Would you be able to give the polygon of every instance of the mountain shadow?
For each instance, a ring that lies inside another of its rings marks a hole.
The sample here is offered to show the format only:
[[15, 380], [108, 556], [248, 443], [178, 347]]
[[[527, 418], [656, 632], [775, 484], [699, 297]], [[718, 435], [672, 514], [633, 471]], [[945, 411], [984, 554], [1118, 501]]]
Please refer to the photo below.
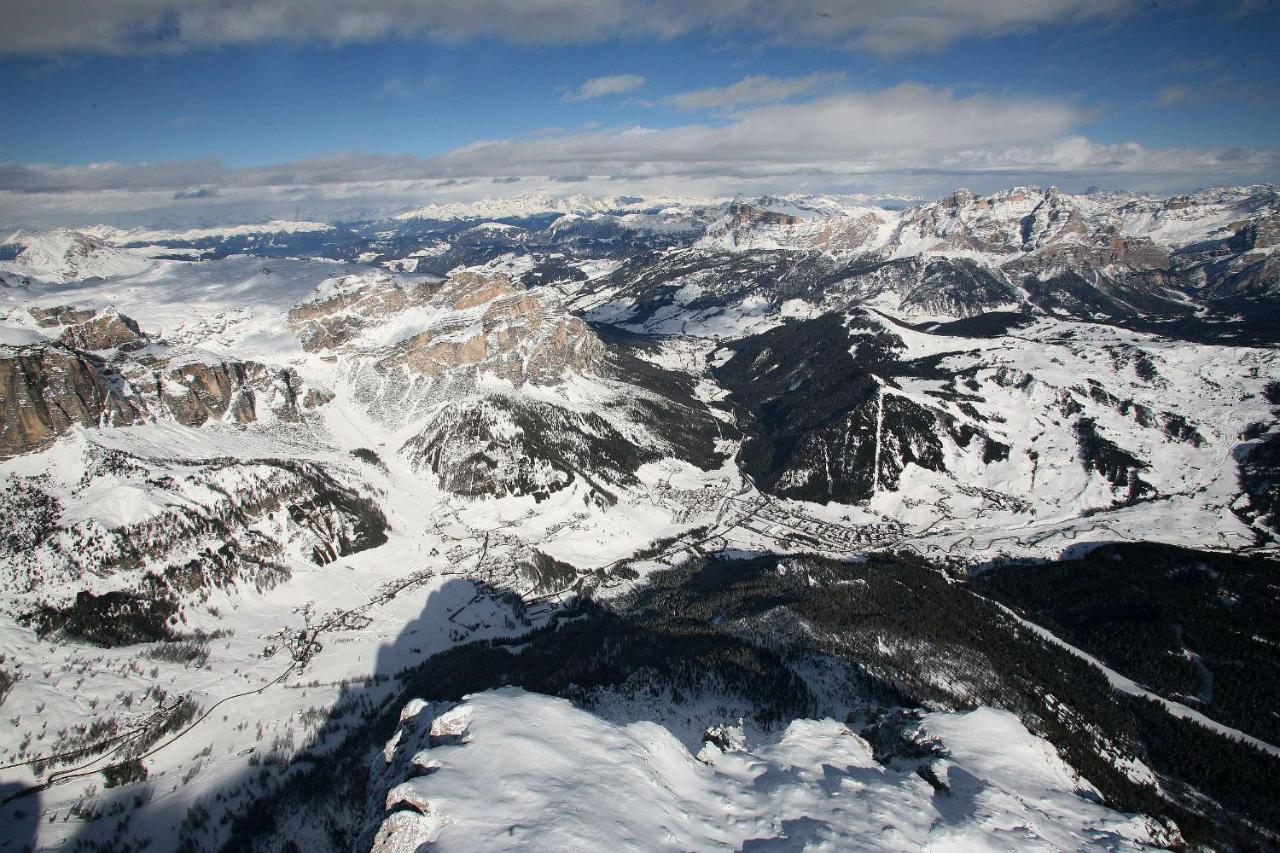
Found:
[[[284, 761], [253, 768], [215, 795], [236, 804], [220, 816], [201, 806], [169, 818], [178, 829], [169, 850], [316, 851], [367, 849], [383, 817], [384, 792], [372, 775], [409, 699], [453, 703], [472, 693], [509, 685], [564, 698], [616, 722], [619, 706], [634, 719], [652, 719], [673, 708], [677, 717], [710, 696], [764, 730], [779, 729], [795, 718], [820, 716], [846, 720], [872, 742], [882, 760], [913, 760], [913, 745], [901, 734], [915, 709], [993, 707], [1014, 711], [1031, 732], [1047, 739], [1114, 809], [1172, 819], [1188, 841], [1244, 850], [1270, 845], [1280, 824], [1280, 759], [1176, 717], [1150, 702], [1117, 694], [1099, 669], [1014, 620], [965, 580], [917, 557], [874, 553], [851, 563], [810, 556], [766, 555], [744, 560], [707, 557], [651, 575], [644, 586], [609, 603], [580, 598], [518, 636], [466, 640], [434, 655], [413, 657], [423, 631], [439, 630], [441, 619], [472, 624], [455, 609], [462, 604], [519, 625], [529, 616], [519, 598], [457, 579], [432, 594], [421, 616], [380, 652], [373, 679], [346, 692], [307, 745]], [[1125, 761], [1142, 761], [1161, 778], [1160, 788], [1130, 779]], [[797, 825], [782, 841], [802, 838], [809, 828]]]

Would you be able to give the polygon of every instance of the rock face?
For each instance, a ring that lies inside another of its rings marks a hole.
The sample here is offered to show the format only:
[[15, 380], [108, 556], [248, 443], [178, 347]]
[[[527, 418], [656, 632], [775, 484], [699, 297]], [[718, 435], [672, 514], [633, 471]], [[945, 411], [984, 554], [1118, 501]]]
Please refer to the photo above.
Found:
[[315, 297], [290, 309], [288, 318], [307, 351], [313, 352], [338, 349], [350, 343], [363, 331], [406, 309], [427, 304], [439, 287], [425, 283], [412, 289], [403, 289], [389, 276], [374, 277], [348, 276], [326, 282]]
[[185, 425], [198, 426], [213, 420], [252, 423], [270, 415], [279, 421], [294, 422], [300, 419], [304, 411], [322, 403], [324, 398], [314, 388], [301, 395], [302, 382], [295, 371], [251, 361], [224, 360], [220, 361], [192, 361], [151, 374], [147, 386], [153, 382], [163, 405], [174, 418]]
[[515, 392], [464, 395], [432, 410], [417, 432], [399, 450], [417, 469], [434, 474], [441, 488], [470, 497], [533, 495], [538, 501], [574, 484], [584, 486], [593, 501], [612, 504], [617, 489], [634, 484], [639, 466], [670, 455], [709, 471], [725, 461], [715, 441], [737, 435], [731, 426], [718, 420], [696, 396], [690, 378], [637, 357], [638, 341], [613, 336], [602, 341], [604, 382], [590, 382], [591, 398], [586, 405], [561, 397], [552, 385], [532, 399]]
[[781, 225], [792, 225], [802, 221], [798, 216], [781, 211], [771, 210], [748, 202], [734, 201], [728, 205], [726, 214], [732, 226], [740, 226], [750, 224]]
[[861, 215], [819, 220], [805, 233], [796, 235], [798, 245], [805, 248], [831, 252], [852, 252], [864, 250], [875, 245], [878, 235], [885, 222], [884, 216], [873, 211]]
[[[102, 314], [89, 318], [68, 328], [60, 335], [59, 340], [68, 346], [76, 349], [97, 351], [114, 349], [138, 344], [144, 341], [145, 337], [134, 320], [114, 310], [110, 309]], [[69, 319], [79, 314], [73, 311], [63, 316]]]
[[[525, 384], [556, 384], [567, 371], [596, 372], [605, 350], [587, 325], [551, 303], [547, 297], [519, 287], [502, 275], [461, 272], [441, 284], [404, 289], [388, 277], [371, 281], [354, 277], [334, 282], [316, 298], [290, 310], [290, 320], [309, 351], [342, 350], [351, 354], [376, 357], [376, 371], [382, 375], [403, 368], [408, 374], [432, 380], [449, 379], [489, 372], [518, 386]], [[414, 332], [389, 342], [377, 327], [412, 310]]]
[[[188, 362], [176, 367], [145, 365], [125, 360], [113, 364], [62, 344], [48, 344], [0, 348], [0, 456], [11, 456], [43, 448], [75, 425], [90, 428], [128, 425], [150, 420], [171, 418], [187, 426], [199, 426], [212, 420], [251, 423], [269, 413], [279, 421], [298, 421], [304, 410], [318, 404], [320, 398], [311, 396], [311, 406], [299, 404], [301, 381], [294, 371], [249, 361]], [[105, 343], [114, 333], [127, 337], [136, 326], [123, 315], [110, 315], [96, 328], [94, 342]], [[82, 330], [96, 319], [72, 329]]]
[[84, 322], [94, 317], [97, 312], [94, 308], [64, 305], [47, 307], [37, 306], [30, 307], [28, 311], [41, 328], [49, 328], [61, 325], [72, 325]]
[[10, 456], [43, 448], [74, 425], [86, 427], [127, 425], [139, 421], [140, 413], [135, 404], [121, 394], [118, 376], [108, 367], [86, 355], [59, 346], [37, 346], [18, 349], [0, 348], [0, 456]]
[[[1025, 220], [1034, 215], [1042, 200], [1036, 191], [1025, 188], [1019, 188], [986, 199], [966, 190], [959, 190], [937, 201], [909, 211], [900, 223], [894, 241], [899, 245], [913, 244], [938, 250], [978, 251], [1004, 254], [1016, 252], [1035, 237], [1022, 226]], [[1058, 223], [1068, 226], [1070, 221]]]
[[[1113, 264], [1134, 269], [1167, 269], [1171, 264], [1170, 254], [1147, 237], [1126, 233], [1110, 211], [1088, 209], [1079, 197], [1067, 196], [1052, 186], [1044, 192], [1036, 188], [1019, 188], [983, 198], [965, 190], [908, 212], [901, 221], [890, 247], [901, 250], [911, 246], [936, 251], [968, 251], [1012, 258], [1011, 276], [1018, 271], [1027, 274], [1053, 267], [1098, 269]], [[996, 256], [997, 263], [1009, 263]]]
[[596, 372], [603, 357], [603, 347], [592, 331], [580, 320], [569, 315], [552, 313], [542, 299], [533, 294], [516, 292], [504, 283], [500, 292], [487, 302], [478, 320], [464, 329], [454, 326], [436, 327], [406, 340], [394, 354], [379, 363], [384, 369], [403, 364], [412, 372], [428, 376], [443, 376], [456, 367], [469, 367], [493, 373], [519, 387], [527, 382], [543, 385], [558, 383], [569, 370], [584, 373]]
[[1205, 281], [1204, 292], [1209, 296], [1231, 300], [1239, 297], [1268, 299], [1280, 295], [1280, 254], [1273, 252], [1259, 252], [1247, 251], [1237, 255], [1209, 259], [1198, 271]]
[[1280, 243], [1280, 215], [1273, 215], [1244, 224], [1237, 229], [1230, 242], [1232, 248], [1244, 251], [1274, 247]]
[[[289, 319], [309, 351], [341, 353], [360, 401], [387, 418], [435, 414], [405, 448], [415, 462], [432, 471], [444, 487], [466, 495], [549, 494], [574, 481], [587, 481], [603, 495], [655, 454], [624, 438], [602, 415], [545, 403], [533, 410], [524, 402], [473, 394], [481, 373], [504, 380], [514, 389], [528, 384], [554, 386], [572, 374], [598, 374], [605, 370], [606, 348], [590, 327], [545, 298], [517, 286], [504, 276], [460, 273], [445, 282], [406, 287], [390, 277], [351, 277], [328, 282], [318, 297], [292, 308]], [[255, 362], [194, 355], [171, 357], [163, 340], [135, 354], [148, 341], [134, 320], [112, 309], [99, 313], [67, 305], [34, 310], [31, 315], [45, 328], [63, 327], [58, 344], [30, 345], [4, 359], [5, 405], [0, 422], [2, 453], [12, 455], [43, 447], [74, 424], [89, 427], [171, 419], [191, 427], [213, 422], [248, 424], [266, 417], [293, 422], [328, 399], [323, 390], [306, 389], [295, 371]], [[443, 398], [455, 401], [443, 410], [436, 407]]]
[[248, 423], [257, 419], [254, 393], [250, 383], [250, 372], [259, 373], [263, 366], [251, 363], [221, 362], [209, 364], [194, 362], [167, 371], [159, 384], [161, 398], [175, 419], [184, 425], [198, 426], [212, 420], [228, 419], [238, 423]]
[[319, 404], [323, 398], [312, 393], [301, 394], [302, 381], [293, 369], [270, 366], [254, 361], [221, 360], [217, 361], [192, 361], [156, 370], [151, 368], [130, 375], [134, 387], [150, 403], [154, 397], [166, 413], [184, 425], [197, 426], [216, 420], [245, 424], [261, 420], [269, 414], [277, 421], [298, 422], [304, 411]]

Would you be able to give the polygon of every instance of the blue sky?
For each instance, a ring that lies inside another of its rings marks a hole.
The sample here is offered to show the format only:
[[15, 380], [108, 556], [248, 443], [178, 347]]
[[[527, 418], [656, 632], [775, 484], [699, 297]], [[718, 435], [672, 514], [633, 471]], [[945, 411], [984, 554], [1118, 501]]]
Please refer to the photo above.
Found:
[[[99, 19], [86, 24], [71, 0], [0, 0], [16, 25], [0, 38], [0, 205], [24, 206], [37, 219], [114, 213], [130, 221], [254, 215], [249, 199], [262, 203], [261, 216], [304, 207], [321, 216], [370, 214], [416, 203], [515, 192], [852, 191], [932, 195], [963, 185], [984, 189], [1024, 182], [1178, 191], [1217, 183], [1280, 180], [1279, 5], [1267, 2], [1137, 2], [1133, 0], [976, 0], [834, 3], [817, 0], [730, 0], [712, 5], [653, 0], [641, 17], [610, 0], [475, 0], [471, 3], [380, 0], [323, 8], [329, 0], [209, 0], [102, 0]], [[199, 207], [181, 197], [204, 188]]]

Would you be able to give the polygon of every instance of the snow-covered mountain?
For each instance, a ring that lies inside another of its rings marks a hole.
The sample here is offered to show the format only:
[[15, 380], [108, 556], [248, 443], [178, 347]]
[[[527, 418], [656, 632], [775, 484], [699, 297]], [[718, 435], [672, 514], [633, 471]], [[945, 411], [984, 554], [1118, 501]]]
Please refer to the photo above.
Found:
[[1217, 189], [1170, 199], [1023, 187], [984, 196], [964, 191], [898, 211], [839, 196], [694, 199], [543, 197], [422, 208], [395, 219], [335, 224], [277, 222], [187, 231], [94, 229], [13, 235], [0, 259], [0, 649], [0, 702], [12, 724], [0, 737], [5, 838], [128, 849], [263, 849], [563, 847], [571, 836], [618, 847], [931, 846], [1019, 848], [1266, 847], [1279, 834], [1280, 730], [1275, 718], [1275, 566], [1280, 448], [1280, 195], [1273, 186]]
[[263, 223], [171, 229], [142, 227], [127, 229], [99, 226], [83, 229], [86, 234], [117, 244], [140, 245], [182, 243], [264, 235], [297, 234], [330, 231], [334, 226], [325, 223], [306, 221], [273, 220]]
[[92, 278], [110, 278], [138, 274], [149, 266], [148, 260], [143, 256], [118, 248], [107, 241], [84, 232], [67, 229], [58, 229], [49, 232], [35, 233], [23, 231], [16, 232], [4, 239], [0, 246], [7, 260], [0, 261], [0, 274], [9, 277], [28, 277], [43, 281], [68, 282]]
[[1027, 732], [1014, 715], [984, 707], [964, 713], [934, 712], [913, 723], [910, 736], [932, 755], [914, 767], [880, 764], [870, 743], [836, 720], [793, 720], [783, 730], [753, 743], [735, 726], [716, 733], [695, 754], [667, 729], [649, 722], [616, 725], [558, 699], [507, 689], [475, 695], [452, 707], [434, 707], [420, 701], [407, 706], [387, 750], [389, 780], [404, 776], [386, 792], [388, 814], [371, 847], [379, 853], [430, 846], [444, 850], [562, 850], [577, 847], [696, 850], [774, 845], [807, 849], [922, 850], [938, 843], [970, 850], [992, 846], [992, 826], [1020, 826], [1017, 847], [1083, 850], [1137, 850], [1173, 840], [1164, 826], [1142, 817], [1115, 813], [1081, 796], [1083, 783], [1046, 743]]
[[428, 220], [518, 219], [544, 214], [561, 214], [584, 215], [640, 211], [650, 209], [698, 207], [710, 203], [707, 199], [684, 197], [654, 197], [620, 196], [600, 197], [583, 195], [555, 196], [540, 194], [528, 194], [509, 198], [487, 199], [471, 202], [448, 202], [431, 204], [398, 214], [395, 218], [399, 220], [423, 219]]

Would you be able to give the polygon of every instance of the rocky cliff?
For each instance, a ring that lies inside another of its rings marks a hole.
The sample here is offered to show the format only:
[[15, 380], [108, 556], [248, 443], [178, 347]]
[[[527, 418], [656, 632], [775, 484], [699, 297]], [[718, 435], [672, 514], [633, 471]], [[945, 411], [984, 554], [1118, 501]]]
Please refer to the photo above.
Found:
[[0, 346], [0, 455], [10, 456], [43, 448], [72, 427], [99, 428], [170, 419], [191, 427], [215, 420], [246, 424], [268, 415], [280, 421], [299, 421], [310, 400], [301, 394], [302, 382], [294, 370], [269, 366], [255, 361], [213, 359], [207, 355], [174, 353], [162, 347], [146, 352], [141, 349], [150, 341], [131, 318], [112, 309], [102, 312], [62, 306], [32, 312], [43, 328], [63, 328], [57, 340], [42, 339], [16, 346]]
[[126, 395], [118, 374], [98, 359], [64, 346], [0, 347], [0, 454], [10, 456], [45, 447], [73, 426], [92, 427], [125, 425], [138, 421], [142, 416], [137, 404]]

